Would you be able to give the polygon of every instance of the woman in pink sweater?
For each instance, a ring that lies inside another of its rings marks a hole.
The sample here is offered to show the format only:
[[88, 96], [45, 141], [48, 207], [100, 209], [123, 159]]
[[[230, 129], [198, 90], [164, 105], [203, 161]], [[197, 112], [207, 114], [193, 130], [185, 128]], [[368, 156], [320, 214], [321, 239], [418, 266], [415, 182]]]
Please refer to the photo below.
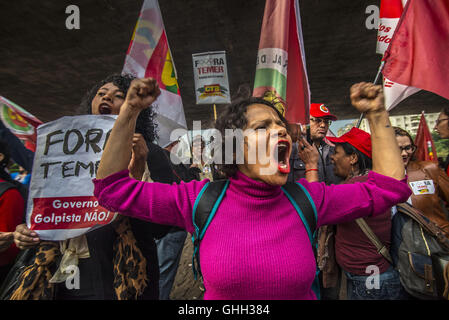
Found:
[[[221, 170], [230, 178], [229, 186], [221, 203], [201, 242], [200, 251], [200, 263], [206, 291], [204, 299], [317, 299], [311, 288], [315, 275], [316, 263], [306, 228], [280, 187], [286, 183], [289, 170], [288, 161], [291, 150], [291, 139], [286, 129], [286, 121], [273, 104], [262, 99], [251, 98], [229, 105], [217, 122], [217, 128], [223, 132], [227, 129], [246, 129], [243, 142], [234, 152], [233, 163], [222, 165]], [[149, 78], [134, 81], [129, 90], [103, 154], [94, 184], [96, 197], [104, 207], [130, 216], [163, 224], [178, 225], [193, 234], [192, 212], [195, 201], [208, 180], [170, 185], [141, 182], [128, 177], [127, 167], [130, 158], [135, 121], [139, 111], [151, 105], [160, 93], [157, 82]], [[407, 199], [411, 193], [405, 181], [402, 162], [383, 102], [381, 87], [362, 82], [351, 87], [351, 102], [358, 110], [365, 113], [372, 131], [373, 169], [366, 182], [352, 185], [327, 186], [323, 183], [309, 183], [304, 179], [299, 181], [308, 192], [316, 208], [318, 226], [352, 220], [359, 217], [380, 214], [393, 205]], [[260, 147], [265, 147], [265, 152], [260, 152]], [[239, 160], [239, 152], [244, 154]]]

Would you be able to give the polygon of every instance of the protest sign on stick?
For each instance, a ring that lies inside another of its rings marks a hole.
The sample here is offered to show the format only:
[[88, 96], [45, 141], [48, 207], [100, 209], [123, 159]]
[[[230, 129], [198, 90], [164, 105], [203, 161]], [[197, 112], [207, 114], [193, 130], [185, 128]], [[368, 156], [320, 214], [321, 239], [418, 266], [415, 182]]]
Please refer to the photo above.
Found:
[[226, 104], [231, 102], [227, 70], [226, 58], [225, 51], [217, 51], [215, 52], [211, 52], [192, 54], [195, 85], [196, 101], [197, 104]]
[[192, 54], [193, 66], [193, 73], [195, 82], [196, 104], [222, 104], [231, 103], [231, 99], [229, 91], [228, 70], [226, 63], [226, 53], [223, 51], [217, 51], [213, 52], [208, 52]]
[[94, 186], [91, 179], [95, 178], [100, 159], [116, 117], [109, 115], [82, 115], [84, 116], [65, 117], [39, 126], [37, 130], [37, 145], [33, 167], [33, 173], [30, 185], [26, 218], [27, 226], [36, 232], [42, 240], [63, 240], [75, 237], [112, 222], [117, 214], [100, 206], [93, 194]]

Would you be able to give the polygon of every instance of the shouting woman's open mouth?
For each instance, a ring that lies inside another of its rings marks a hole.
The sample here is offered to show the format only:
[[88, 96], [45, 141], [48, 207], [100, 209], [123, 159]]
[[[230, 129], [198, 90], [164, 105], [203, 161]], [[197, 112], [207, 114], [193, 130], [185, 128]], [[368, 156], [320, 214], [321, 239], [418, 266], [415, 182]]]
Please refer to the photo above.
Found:
[[277, 161], [279, 173], [280, 172], [284, 174], [288, 174], [290, 171], [290, 165], [289, 160], [290, 148], [291, 146], [289, 141], [287, 140], [279, 140], [277, 144], [275, 146], [275, 154], [274, 152], [275, 157], [275, 161]]
[[99, 113], [102, 114], [111, 114], [112, 110], [111, 106], [107, 105], [109, 104], [103, 103], [101, 105], [100, 103], [99, 109]]

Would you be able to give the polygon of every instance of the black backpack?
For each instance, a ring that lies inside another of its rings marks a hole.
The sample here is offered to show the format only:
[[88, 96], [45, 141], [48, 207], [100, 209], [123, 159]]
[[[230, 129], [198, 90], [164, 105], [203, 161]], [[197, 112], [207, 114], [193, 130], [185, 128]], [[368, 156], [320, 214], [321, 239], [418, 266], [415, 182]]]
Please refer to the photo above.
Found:
[[401, 284], [408, 293], [415, 298], [427, 300], [442, 299], [444, 290], [446, 285], [443, 274], [449, 260], [449, 240], [445, 237], [444, 232], [417, 209], [407, 203], [402, 203], [397, 205], [398, 212], [394, 216], [392, 222], [392, 229], [390, 253], [394, 266], [398, 271], [400, 275]]
[[[193, 211], [193, 221], [194, 231], [192, 238], [194, 249], [192, 260], [192, 267], [195, 281], [199, 273], [202, 277], [200, 265], [199, 250], [200, 243], [220, 204], [225, 194], [230, 180], [219, 180], [212, 182], [208, 182], [199, 193], [194, 204]], [[316, 240], [317, 211], [314, 204], [307, 190], [301, 184], [290, 182], [281, 187], [282, 190], [294, 207], [304, 224], [309, 236], [309, 237], [316, 258], [317, 245]], [[320, 289], [318, 276], [319, 270], [318, 265], [312, 288], [317, 298], [320, 299]]]

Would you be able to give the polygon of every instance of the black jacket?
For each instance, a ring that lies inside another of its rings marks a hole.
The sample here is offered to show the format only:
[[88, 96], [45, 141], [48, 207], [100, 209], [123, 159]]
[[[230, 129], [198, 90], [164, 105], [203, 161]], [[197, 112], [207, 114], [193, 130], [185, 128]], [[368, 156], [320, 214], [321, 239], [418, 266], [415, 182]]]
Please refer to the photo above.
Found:
[[[333, 184], [338, 184], [343, 180], [336, 176], [335, 175], [333, 169], [333, 165], [331, 161], [331, 156], [334, 152], [334, 148], [323, 141], [321, 145], [320, 159], [319, 160], [318, 167], [319, 181], [324, 182], [328, 185]], [[295, 182], [302, 178], [305, 178], [305, 165], [303, 161], [299, 158], [298, 151], [296, 144], [293, 144], [292, 148], [292, 152], [290, 158], [290, 172], [288, 178], [288, 182]]]

